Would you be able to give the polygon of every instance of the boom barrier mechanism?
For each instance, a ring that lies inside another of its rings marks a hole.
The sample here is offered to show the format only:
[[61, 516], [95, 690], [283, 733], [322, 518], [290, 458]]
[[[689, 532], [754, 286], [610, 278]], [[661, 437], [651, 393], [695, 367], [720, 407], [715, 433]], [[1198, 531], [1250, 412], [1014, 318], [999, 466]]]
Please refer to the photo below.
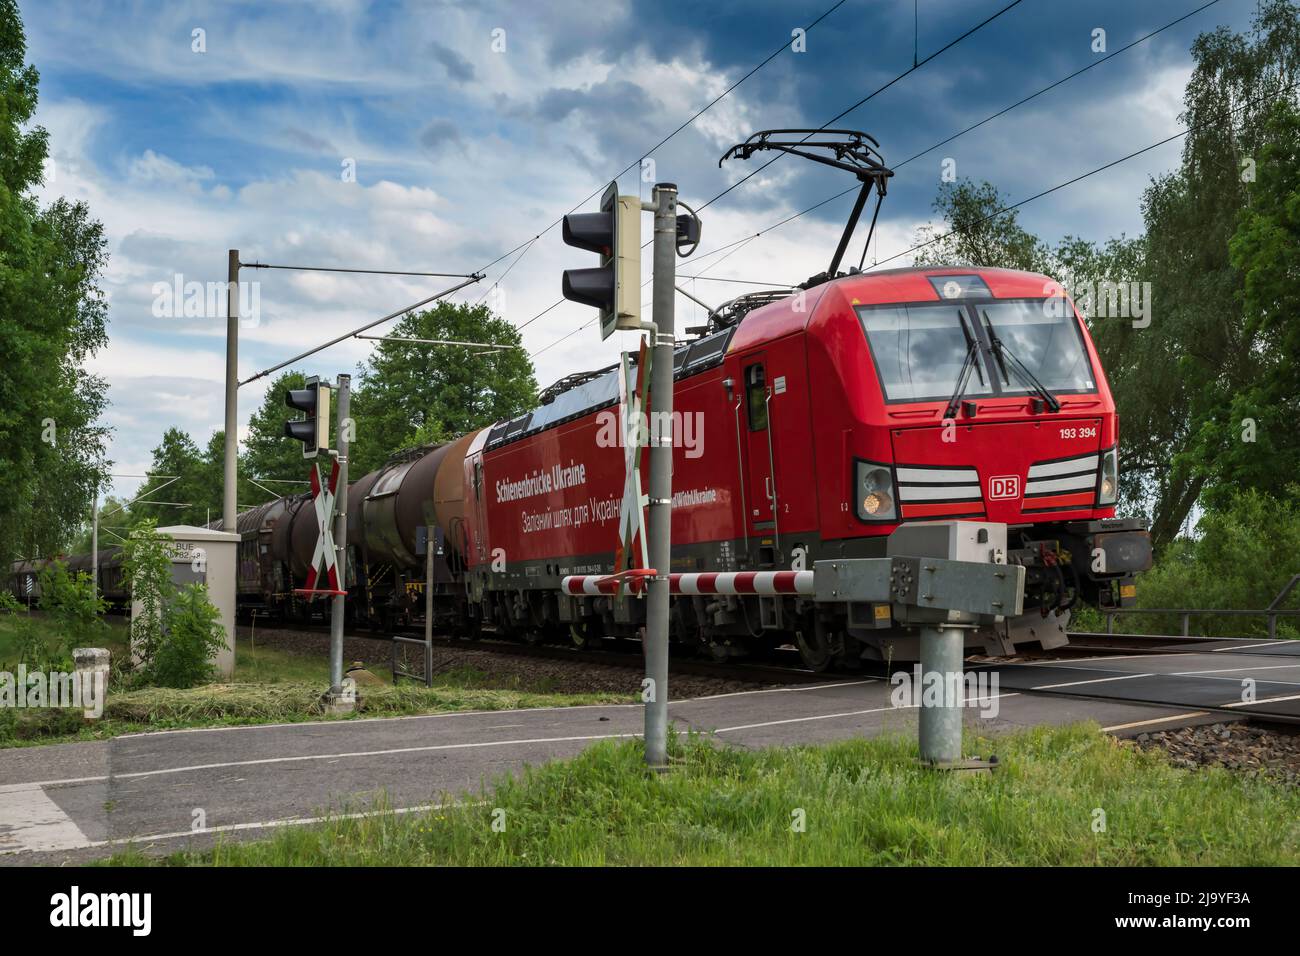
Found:
[[[878, 621], [919, 633], [922, 671], [935, 676], [943, 688], [961, 687], [964, 674], [964, 631], [994, 625], [1023, 614], [1026, 568], [1006, 563], [1006, 524], [959, 520], [909, 523], [896, 529], [889, 537], [885, 558], [839, 558], [815, 561], [812, 570], [676, 573], [666, 574], [671, 595], [751, 595], [767, 600], [787, 596], [818, 602], [851, 604], [848, 619], [868, 628]], [[988, 769], [994, 762], [962, 760], [962, 708], [966, 702], [944, 692], [935, 700], [924, 694], [920, 702], [919, 739], [921, 762], [938, 769]], [[561, 579], [561, 591], [572, 601], [643, 596], [648, 581], [659, 577], [655, 569], [637, 569], [609, 575], [569, 575]]]

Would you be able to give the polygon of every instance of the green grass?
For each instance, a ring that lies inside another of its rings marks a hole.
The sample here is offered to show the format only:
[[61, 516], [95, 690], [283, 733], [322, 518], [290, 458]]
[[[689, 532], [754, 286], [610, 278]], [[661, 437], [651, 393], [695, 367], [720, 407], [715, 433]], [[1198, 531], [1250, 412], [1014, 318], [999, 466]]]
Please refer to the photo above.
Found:
[[[52, 622], [39, 612], [31, 613], [21, 611], [13, 614], [0, 613], [0, 667], [9, 667], [17, 658], [18, 628], [27, 621], [45, 640], [51, 649], [55, 649], [63, 637]], [[123, 616], [107, 616], [102, 617], [108, 628], [106, 634], [87, 642], [85, 646], [106, 646], [115, 657], [126, 652], [128, 645], [128, 620]], [[81, 642], [74, 642], [81, 647]]]
[[[316, 720], [326, 719], [322, 696], [328, 685], [328, 658], [323, 654], [304, 654], [256, 645], [243, 636], [237, 638], [236, 667], [231, 683], [215, 683], [184, 690], [151, 687], [132, 690], [109, 689], [102, 718], [86, 722], [78, 710], [0, 710], [0, 747], [27, 746], [83, 740], [101, 740], [124, 734], [156, 730]], [[633, 702], [636, 694], [559, 694], [551, 692], [546, 681], [531, 686], [514, 678], [503, 681], [481, 671], [466, 667], [435, 673], [433, 688], [406, 681], [394, 687], [387, 667], [371, 661], [371, 672], [385, 683], [358, 688], [359, 704], [355, 714], [335, 720], [473, 710], [489, 710]], [[119, 627], [109, 642], [115, 656], [126, 651], [125, 630]], [[45, 622], [33, 614], [38, 626], [50, 630]]]
[[[898, 737], [857, 740], [826, 746], [747, 751], [720, 747], [698, 738], [672, 743], [679, 762], [671, 773], [655, 776], [644, 770], [640, 743], [602, 742], [573, 761], [551, 763], [499, 781], [479, 796], [438, 811], [343, 820], [278, 831], [270, 840], [220, 843], [206, 852], [178, 852], [159, 861], [129, 849], [106, 861], [114, 865], [662, 865], [1295, 865], [1300, 862], [1300, 791], [1216, 769], [1189, 771], [1171, 767], [1162, 755], [1121, 744], [1087, 724], [1064, 728], [1039, 728], [995, 740], [1003, 768], [990, 776], [966, 777], [929, 771], [916, 766], [914, 741]], [[791, 830], [798, 809], [804, 811], [805, 833]], [[1105, 831], [1093, 830], [1098, 808], [1105, 813]], [[972, 741], [972, 752], [988, 752], [989, 742]], [[493, 831], [493, 819], [504, 819], [504, 832]]]
[[[324, 649], [315, 654], [295, 653], [272, 647], [257, 646], [255, 636], [252, 641], [241, 633], [236, 640], [236, 665], [232, 680], [236, 683], [274, 683], [297, 682], [327, 684], [329, 679], [329, 659]], [[391, 683], [388, 672], [372, 662], [373, 673]], [[345, 661], [345, 668], [351, 665], [352, 661]]]

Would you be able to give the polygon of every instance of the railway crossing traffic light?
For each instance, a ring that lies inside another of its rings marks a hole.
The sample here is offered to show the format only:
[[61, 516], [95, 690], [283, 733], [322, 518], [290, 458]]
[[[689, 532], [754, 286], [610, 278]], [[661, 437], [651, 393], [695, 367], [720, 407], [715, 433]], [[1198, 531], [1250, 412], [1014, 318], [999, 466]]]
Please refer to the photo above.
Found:
[[637, 196], [618, 196], [617, 182], [611, 182], [602, 197], [600, 212], [565, 215], [561, 234], [566, 244], [598, 253], [600, 257], [600, 267], [563, 270], [562, 293], [564, 298], [599, 308], [602, 338], [607, 338], [616, 329], [635, 330], [640, 328], [640, 220], [641, 202]]
[[285, 436], [303, 442], [303, 459], [315, 458], [320, 453], [327, 453], [330, 449], [330, 400], [332, 388], [329, 382], [320, 380], [318, 376], [309, 377], [303, 389], [286, 390], [285, 405], [305, 412], [305, 417], [286, 421], [284, 429]]

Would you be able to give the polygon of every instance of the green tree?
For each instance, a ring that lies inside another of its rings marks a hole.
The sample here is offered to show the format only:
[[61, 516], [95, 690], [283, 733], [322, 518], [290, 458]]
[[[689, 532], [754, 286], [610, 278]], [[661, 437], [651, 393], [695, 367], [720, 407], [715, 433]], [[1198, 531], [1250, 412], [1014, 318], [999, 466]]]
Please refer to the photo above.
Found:
[[943, 219], [942, 226], [929, 225], [919, 228], [915, 240], [916, 244], [929, 243], [916, 251], [916, 265], [968, 265], [1045, 272], [1050, 266], [1050, 255], [1045, 243], [1019, 225], [1016, 211], [996, 215], [1010, 203], [992, 183], [964, 180], [943, 183], [932, 207]]
[[1284, 495], [1286, 483], [1300, 473], [1300, 361], [1300, 111], [1286, 102], [1275, 104], [1266, 124], [1266, 140], [1258, 159], [1256, 182], [1247, 184], [1248, 201], [1230, 245], [1232, 264], [1243, 276], [1244, 332], [1255, 354], [1256, 368], [1252, 381], [1234, 396], [1225, 419], [1205, 428], [1207, 435], [1215, 425], [1219, 433], [1211, 439], [1225, 450], [1221, 458], [1221, 480], [1211, 485], [1206, 499], [1220, 503], [1233, 487], [1253, 487], [1277, 497]]
[[[1143, 576], [1138, 590], [1139, 606], [1153, 608], [1179, 608], [1183, 607], [1257, 609], [1267, 607], [1300, 567], [1296, 557], [1300, 552], [1300, 487], [1293, 485], [1278, 499], [1252, 489], [1223, 495], [1221, 503], [1209, 509], [1198, 522], [1196, 538], [1179, 538], [1168, 547], [1152, 570]], [[1193, 632], [1214, 636], [1266, 635], [1266, 619], [1231, 616], [1192, 618]], [[1121, 618], [1123, 628], [1136, 627], [1151, 633], [1178, 633], [1182, 623], [1177, 616], [1135, 615]], [[1300, 637], [1300, 618], [1278, 618], [1277, 632], [1280, 637]], [[1293, 592], [1286, 606], [1296, 608], [1300, 592]]]
[[1255, 416], [1243, 416], [1241, 396], [1250, 393], [1276, 360], [1270, 353], [1271, 341], [1244, 316], [1245, 277], [1229, 250], [1250, 196], [1245, 170], [1263, 154], [1277, 130], [1268, 123], [1277, 101], [1295, 103], [1300, 75], [1300, 8], [1288, 0], [1269, 0], [1259, 7], [1250, 36], [1236, 34], [1223, 27], [1198, 37], [1191, 47], [1195, 65], [1186, 89], [1182, 120], [1189, 129], [1179, 170], [1155, 180], [1144, 195], [1147, 276], [1153, 287], [1154, 322], [1144, 333], [1143, 368], [1153, 370], [1161, 384], [1180, 379], [1182, 388], [1158, 398], [1167, 408], [1168, 426], [1154, 430], [1146, 449], [1161, 465], [1153, 484], [1152, 535], [1157, 548], [1173, 540], [1201, 493], [1227, 492], [1234, 483], [1233, 460], [1240, 458], [1242, 416], [1274, 421], [1274, 410], [1255, 406]]
[[[202, 453], [188, 434], [173, 426], [165, 431], [160, 444], [154, 448], [152, 462], [147, 472], [151, 476], [140, 489], [137, 501], [129, 508], [133, 523], [147, 517], [160, 526], [179, 524], [205, 525], [210, 510], [214, 508], [213, 517], [220, 517], [220, 481], [215, 484], [211, 457], [213, 448], [211, 441], [206, 454]], [[172, 504], [151, 504], [147, 501], [176, 503], [179, 507]]]
[[[284, 402], [284, 394], [287, 390], [304, 388], [306, 378], [303, 372], [292, 370], [280, 374], [269, 388], [261, 406], [251, 415], [248, 436], [244, 443], [245, 450], [240, 462], [241, 503], [249, 504], [271, 500], [266, 490], [251, 484], [249, 479], [258, 478], [279, 497], [307, 490], [305, 482], [310, 463], [302, 457], [302, 444], [283, 435], [284, 423], [296, 414]], [[363, 473], [354, 469], [352, 475], [354, 479]], [[334, 438], [335, 423], [331, 421], [331, 434]], [[296, 482], [287, 485], [280, 482]]]
[[393, 451], [433, 441], [446, 440], [526, 411], [535, 401], [537, 386], [531, 361], [520, 347], [519, 330], [485, 307], [443, 302], [425, 311], [408, 314], [392, 329], [392, 336], [506, 345], [512, 348], [493, 351], [456, 346], [435, 346], [389, 341], [381, 342], [365, 364], [351, 405], [356, 427], [355, 443], [350, 452], [352, 475], [357, 477], [379, 466]]
[[106, 302], [96, 283], [105, 261], [102, 226], [90, 218], [86, 205], [59, 200], [41, 210], [31, 192], [42, 181], [48, 150], [46, 130], [29, 124], [37, 104], [38, 72], [25, 64], [25, 35], [15, 0], [0, 0], [0, 353], [5, 359], [0, 365], [0, 560], [7, 562], [16, 552], [48, 554], [63, 549], [89, 512], [94, 489], [104, 482], [106, 429], [95, 424], [105, 404], [103, 381], [84, 372], [82, 362], [106, 343]]
[[[109, 495], [100, 502], [100, 531], [99, 546], [101, 550], [121, 543], [115, 535], [123, 536], [128, 519], [128, 498]], [[91, 550], [93, 513], [88, 513], [68, 549], [70, 554], [88, 554]]]

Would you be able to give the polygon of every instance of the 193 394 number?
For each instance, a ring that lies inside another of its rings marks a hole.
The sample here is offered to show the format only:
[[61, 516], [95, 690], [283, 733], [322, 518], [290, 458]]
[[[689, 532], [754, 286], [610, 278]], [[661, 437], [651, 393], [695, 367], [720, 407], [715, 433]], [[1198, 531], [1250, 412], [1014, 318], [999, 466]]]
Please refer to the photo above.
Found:
[[1098, 428], [1094, 426], [1060, 428], [1060, 439], [1078, 439], [1094, 438], [1098, 436]]

